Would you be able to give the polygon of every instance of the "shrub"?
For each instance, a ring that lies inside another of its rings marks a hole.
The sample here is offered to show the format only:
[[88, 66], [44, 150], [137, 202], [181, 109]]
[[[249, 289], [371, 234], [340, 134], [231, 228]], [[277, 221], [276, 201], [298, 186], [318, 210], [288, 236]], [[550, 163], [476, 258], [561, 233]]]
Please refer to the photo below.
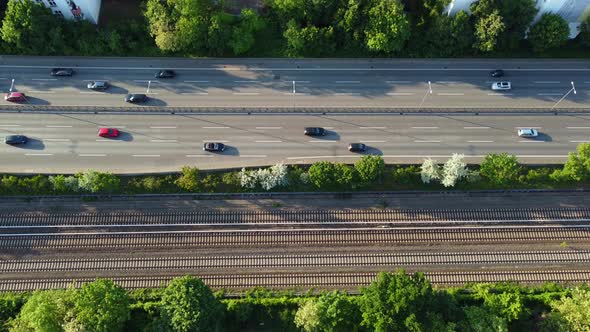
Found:
[[199, 189], [199, 169], [195, 167], [183, 166], [181, 175], [174, 183], [181, 189], [185, 191], [192, 192], [197, 192]]
[[372, 156], [364, 156], [354, 164], [354, 168], [358, 174], [360, 182], [364, 185], [370, 185], [380, 181], [383, 175], [385, 168], [385, 162], [381, 156]]
[[442, 173], [443, 175], [441, 183], [446, 187], [453, 187], [457, 181], [467, 176], [468, 172], [466, 167], [466, 163], [463, 161], [464, 155], [460, 154], [453, 154], [451, 158], [444, 164]]
[[51, 185], [46, 176], [38, 174], [32, 177], [25, 177], [19, 178], [18, 182], [18, 186], [21, 192], [28, 194], [34, 195], [45, 194], [49, 193], [51, 189]]
[[238, 175], [240, 179], [240, 183], [243, 188], [252, 189], [256, 188], [258, 186], [267, 191], [276, 187], [285, 186], [288, 184], [288, 167], [282, 164], [277, 164], [269, 168], [253, 170], [246, 170], [244, 167]]
[[420, 174], [422, 182], [427, 184], [434, 180], [439, 181], [441, 177], [442, 173], [441, 169], [436, 160], [428, 158], [429, 159], [425, 159], [422, 165]]
[[114, 192], [118, 190], [120, 186], [120, 178], [116, 175], [109, 172], [100, 172], [93, 170], [88, 170], [83, 173], [77, 174], [78, 180], [79, 188], [85, 191], [92, 193], [110, 193]]
[[214, 192], [217, 188], [220, 182], [220, 178], [218, 175], [214, 174], [208, 174], [202, 181], [202, 185], [204, 190], [208, 192]]
[[75, 192], [79, 190], [78, 178], [74, 176], [55, 175], [57, 176], [48, 176], [48, 180], [51, 184], [53, 191], [59, 193], [64, 193]]
[[413, 165], [405, 167], [396, 166], [391, 173], [391, 178], [394, 183], [405, 185], [408, 185], [416, 183], [420, 180], [420, 167]]
[[84, 284], [80, 290], [76, 291], [73, 298], [76, 315], [76, 320], [87, 330], [101, 332], [122, 331], [125, 323], [130, 317], [130, 300], [126, 291], [111, 280], [101, 279], [96, 280], [96, 281]]
[[504, 153], [498, 154], [487, 154], [480, 166], [480, 174], [488, 180], [492, 184], [500, 186], [515, 184], [518, 180], [519, 175], [521, 171], [521, 167], [518, 162], [516, 156]]

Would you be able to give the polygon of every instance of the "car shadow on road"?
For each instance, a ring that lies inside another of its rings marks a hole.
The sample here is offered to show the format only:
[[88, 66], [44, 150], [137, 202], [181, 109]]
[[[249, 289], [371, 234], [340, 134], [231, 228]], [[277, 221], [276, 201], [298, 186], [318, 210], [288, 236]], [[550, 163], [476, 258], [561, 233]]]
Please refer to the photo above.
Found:
[[218, 152], [207, 152], [210, 153], [215, 154], [219, 154], [231, 156], [239, 156], [240, 154], [238, 147], [226, 145], [224, 151], [220, 153]]
[[383, 154], [382, 150], [378, 149], [378, 148], [367, 145], [365, 151], [360, 153], [355, 153], [362, 156], [369, 155], [375, 155], [382, 156]]
[[26, 144], [18, 145], [14, 145], [14, 147], [15, 147], [28, 150], [44, 150], [45, 146], [42, 140], [34, 138], [29, 137], [27, 142]]
[[119, 134], [119, 138], [118, 136], [117, 140], [128, 142], [133, 141], [133, 136], [130, 132], [120, 131]]
[[325, 130], [325, 135], [321, 136], [311, 136], [308, 138], [317, 140], [334, 141], [340, 141], [340, 134], [335, 131], [331, 130]]
[[537, 137], [532, 140], [537, 141], [552, 142], [552, 136], [551, 136], [545, 133], [539, 132]]
[[150, 96], [148, 100], [145, 103], [141, 104], [137, 104], [137, 106], [143, 106], [141, 105], [148, 106], [166, 106], [169, 104], [163, 100], [158, 98], [154, 98]]
[[46, 100], [35, 97], [27, 96], [26, 98], [26, 102], [24, 103], [19, 103], [22, 105], [28, 105], [26, 104], [33, 105], [49, 105], [51, 104], [47, 101]]

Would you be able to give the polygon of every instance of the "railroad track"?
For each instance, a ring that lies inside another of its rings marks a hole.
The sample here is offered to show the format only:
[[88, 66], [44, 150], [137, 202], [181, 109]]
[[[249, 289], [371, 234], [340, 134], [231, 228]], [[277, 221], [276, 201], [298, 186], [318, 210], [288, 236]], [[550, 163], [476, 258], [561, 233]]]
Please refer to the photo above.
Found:
[[348, 246], [361, 245], [405, 244], [418, 243], [488, 243], [557, 241], [590, 240], [590, 225], [569, 225], [567, 226], [508, 226], [466, 227], [428, 227], [370, 228], [308, 229], [201, 231], [122, 232], [62, 233], [6, 234], [0, 234], [0, 249], [33, 249], [120, 248], [205, 247], [238, 246], [242, 247], [322, 245], [344, 245]]
[[103, 258], [96, 259], [90, 258], [77, 258], [42, 260], [9, 260], [0, 262], [0, 272], [5, 274], [14, 273], [37, 272], [109, 271], [147, 270], [151, 271], [223, 269], [311, 268], [350, 268], [383, 267], [398, 267], [428, 265], [446, 266], [524, 264], [545, 264], [586, 263], [590, 261], [590, 251], [524, 251], [522, 252], [442, 252], [367, 254], [301, 254], [279, 255], [246, 255], [179, 257]]
[[68, 213], [34, 214], [30, 213], [16, 214], [0, 214], [0, 227], [18, 226], [89, 225], [166, 225], [173, 224], [196, 225], [229, 224], [262, 224], [285, 223], [335, 223], [356, 222], [360, 223], [454, 221], [533, 221], [556, 220], [571, 221], [590, 220], [590, 208], [556, 208], [534, 209], [522, 208], [524, 209], [487, 209], [477, 210], [467, 209], [459, 210], [421, 209], [417, 210], [401, 209], [385, 209], [381, 210], [369, 209], [329, 210], [276, 210], [254, 211], [212, 211], [145, 213], [99, 213], [95, 214], [83, 213]]
[[[197, 276], [214, 289], [227, 289], [231, 294], [255, 287], [263, 287], [271, 289], [303, 289], [320, 288], [356, 290], [360, 287], [369, 285], [376, 278], [376, 273], [317, 273], [313, 274], [240, 274], [225, 275], [205, 274]], [[455, 286], [478, 282], [489, 283], [512, 281], [524, 284], [541, 284], [547, 282], [572, 283], [586, 283], [590, 281], [590, 270], [513, 271], [465, 272], [429, 272], [424, 274], [434, 285], [447, 286]], [[0, 280], [0, 291], [30, 291], [38, 289], [50, 289], [65, 288], [69, 286], [79, 287], [83, 284], [94, 280], [94, 278], [81, 278], [71, 279], [67, 278], [51, 279], [12, 279]], [[111, 278], [118, 284], [128, 289], [164, 287], [174, 276], [151, 276], [143, 277]]]

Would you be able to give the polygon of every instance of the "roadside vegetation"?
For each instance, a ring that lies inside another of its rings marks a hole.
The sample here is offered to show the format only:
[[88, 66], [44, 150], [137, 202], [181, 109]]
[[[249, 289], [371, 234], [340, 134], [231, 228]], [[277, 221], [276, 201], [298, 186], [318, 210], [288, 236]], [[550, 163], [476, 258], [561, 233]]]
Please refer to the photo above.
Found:
[[528, 287], [510, 283], [494, 284], [473, 284], [461, 288], [437, 289], [421, 273], [407, 274], [401, 269], [393, 273], [383, 272], [368, 286], [361, 289], [360, 294], [352, 295], [341, 292], [328, 292], [297, 294], [291, 291], [275, 292], [262, 289], [253, 289], [238, 297], [225, 297], [223, 291], [214, 293], [198, 278], [187, 276], [174, 279], [164, 288], [126, 291], [109, 279], [99, 279], [75, 289], [36, 291], [32, 293], [0, 293], [0, 331], [18, 331], [45, 332], [78, 331], [113, 332], [120, 331], [179, 331], [183, 332], [196, 331], [302, 331], [306, 332], [419, 331], [445, 332], [458, 331], [504, 332], [513, 331], [570, 332], [590, 330], [590, 316], [587, 309], [590, 304], [590, 290], [587, 286], [567, 287], [555, 284], [548, 284], [538, 287]]
[[[582, 25], [580, 35], [574, 40], [569, 40], [568, 24], [558, 15], [545, 13], [537, 23], [532, 23], [537, 11], [534, 0], [479, 0], [471, 5], [469, 13], [462, 11], [453, 16], [445, 15], [444, 10], [451, 0], [265, 0], [263, 9], [244, 9], [237, 15], [229, 13], [223, 1], [205, 0], [145, 0], [138, 11], [143, 12], [139, 18], [126, 17], [124, 21], [111, 20], [104, 26], [95, 26], [85, 21], [69, 21], [52, 14], [51, 10], [32, 0], [9, 1], [2, 24], [0, 51], [5, 54], [30, 55], [125, 56], [196, 56], [303, 57], [573, 57], [587, 57], [590, 49], [590, 15]], [[530, 26], [529, 39], [524, 38]]]
[[128, 176], [90, 170], [73, 175], [42, 175], [26, 176], [6, 175], [0, 176], [0, 195], [124, 194], [169, 193], [226, 193], [280, 191], [310, 192], [317, 191], [379, 191], [402, 190], [445, 190], [510, 189], [527, 188], [544, 189], [567, 188], [581, 188], [590, 184], [590, 143], [578, 144], [577, 151], [571, 153], [563, 166], [532, 166], [520, 164], [516, 156], [505, 154], [488, 154], [479, 165], [466, 165], [463, 155], [455, 154], [445, 161], [427, 159], [420, 165], [399, 166], [387, 165], [380, 156], [364, 156], [352, 165], [323, 161], [315, 162], [307, 167], [278, 164], [267, 168], [245, 169], [238, 171], [200, 171], [197, 167], [185, 166], [179, 174]]

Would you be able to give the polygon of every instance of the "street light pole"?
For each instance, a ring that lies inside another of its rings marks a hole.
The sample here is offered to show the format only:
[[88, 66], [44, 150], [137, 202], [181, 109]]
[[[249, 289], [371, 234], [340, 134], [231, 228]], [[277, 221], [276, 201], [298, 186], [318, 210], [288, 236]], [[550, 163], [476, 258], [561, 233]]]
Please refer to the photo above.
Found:
[[296, 87], [296, 83], [293, 79], [292, 84], [292, 107], [294, 111], [295, 109], [295, 103]]
[[151, 80], [148, 80], [148, 85], [147, 89], [146, 94], [149, 94], [150, 84], [151, 86]]
[[420, 110], [422, 107], [423, 103], [424, 103], [426, 98], [428, 94], [432, 94], [432, 92], [431, 81], [428, 81], [428, 89], [425, 94], [419, 106], [418, 110]]
[[11, 86], [9, 90], [9, 92], [12, 92], [14, 84], [15, 79], [12, 79], [11, 82]]
[[574, 82], [573, 81], [569, 82], [571, 83], [572, 88], [561, 98], [555, 103], [551, 109], [552, 110], [563, 100], [572, 92], [575, 94], [577, 94], [577, 92], [575, 88]]

